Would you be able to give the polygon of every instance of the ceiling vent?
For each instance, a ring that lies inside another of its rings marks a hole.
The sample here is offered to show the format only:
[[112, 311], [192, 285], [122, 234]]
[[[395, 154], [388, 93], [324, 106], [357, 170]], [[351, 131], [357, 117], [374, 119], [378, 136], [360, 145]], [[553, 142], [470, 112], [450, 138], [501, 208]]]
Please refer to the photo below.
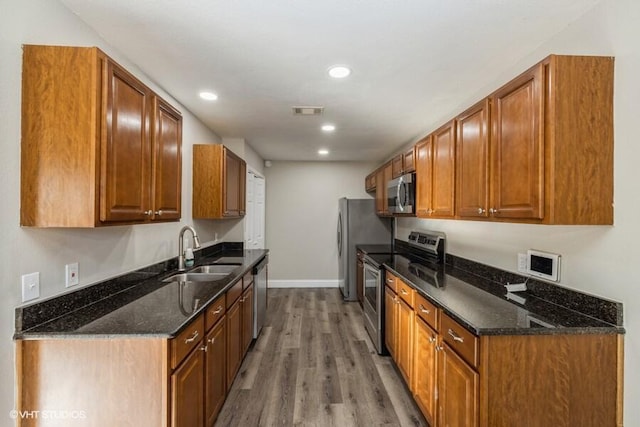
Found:
[[293, 106], [292, 109], [294, 115], [311, 116], [317, 115], [321, 115], [323, 113], [324, 107], [312, 106]]

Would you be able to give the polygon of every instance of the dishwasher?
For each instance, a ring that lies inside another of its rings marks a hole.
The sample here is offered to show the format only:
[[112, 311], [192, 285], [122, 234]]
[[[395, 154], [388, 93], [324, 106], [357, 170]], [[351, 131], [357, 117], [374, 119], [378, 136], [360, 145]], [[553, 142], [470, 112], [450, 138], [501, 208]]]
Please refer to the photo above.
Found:
[[253, 339], [257, 338], [266, 320], [267, 300], [268, 265], [268, 255], [267, 255], [253, 267], [252, 271], [254, 282], [254, 316]]

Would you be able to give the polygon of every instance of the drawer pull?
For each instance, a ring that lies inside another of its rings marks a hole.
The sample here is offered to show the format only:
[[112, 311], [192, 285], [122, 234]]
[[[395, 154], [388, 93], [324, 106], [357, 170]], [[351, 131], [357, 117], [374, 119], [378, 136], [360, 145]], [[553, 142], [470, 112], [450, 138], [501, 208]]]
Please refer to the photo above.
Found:
[[196, 340], [199, 334], [200, 333], [196, 330], [190, 338], [185, 339], [185, 344], [191, 343], [192, 342]]
[[434, 336], [430, 336], [428, 340], [430, 342], [428, 343], [432, 343], [436, 342], [436, 338]]
[[392, 282], [393, 284], [393, 279], [389, 278], [388, 279], [387, 277], [386, 282], [391, 284]]
[[408, 293], [405, 289], [401, 289], [402, 294], [404, 295], [408, 295]]
[[207, 345], [203, 345], [205, 346], [202, 346], [198, 349], [205, 352], [207, 352]]
[[218, 306], [216, 310], [211, 313], [213, 314], [217, 314], [221, 313], [223, 309], [222, 306]]
[[215, 337], [214, 337], [209, 340], [208, 341], [209, 343], [213, 345], [215, 341]]
[[455, 333], [452, 329], [448, 329], [448, 334], [452, 337], [454, 341], [462, 343], [463, 341], [464, 343], [464, 339]]
[[430, 314], [431, 310], [427, 309], [421, 304], [420, 303], [420, 308], [421, 312], [422, 312], [426, 314]]

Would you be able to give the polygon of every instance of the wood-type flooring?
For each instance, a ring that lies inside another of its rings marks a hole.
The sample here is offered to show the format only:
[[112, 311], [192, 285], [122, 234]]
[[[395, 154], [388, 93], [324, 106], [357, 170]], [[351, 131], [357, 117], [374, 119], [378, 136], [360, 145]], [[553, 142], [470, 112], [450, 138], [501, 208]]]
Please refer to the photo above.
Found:
[[220, 426], [320, 426], [428, 426], [389, 356], [380, 356], [375, 352], [364, 328], [362, 311], [358, 304], [344, 302], [337, 287], [315, 289], [269, 289], [267, 319], [261, 335], [252, 345], [245, 358], [215, 425]]

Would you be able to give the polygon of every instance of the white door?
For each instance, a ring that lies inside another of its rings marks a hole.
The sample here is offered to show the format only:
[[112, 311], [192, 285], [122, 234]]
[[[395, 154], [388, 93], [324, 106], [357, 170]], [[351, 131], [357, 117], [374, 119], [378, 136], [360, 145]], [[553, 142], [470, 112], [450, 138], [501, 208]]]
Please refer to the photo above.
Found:
[[251, 170], [247, 170], [245, 230], [245, 249], [264, 249], [265, 206], [265, 178]]

